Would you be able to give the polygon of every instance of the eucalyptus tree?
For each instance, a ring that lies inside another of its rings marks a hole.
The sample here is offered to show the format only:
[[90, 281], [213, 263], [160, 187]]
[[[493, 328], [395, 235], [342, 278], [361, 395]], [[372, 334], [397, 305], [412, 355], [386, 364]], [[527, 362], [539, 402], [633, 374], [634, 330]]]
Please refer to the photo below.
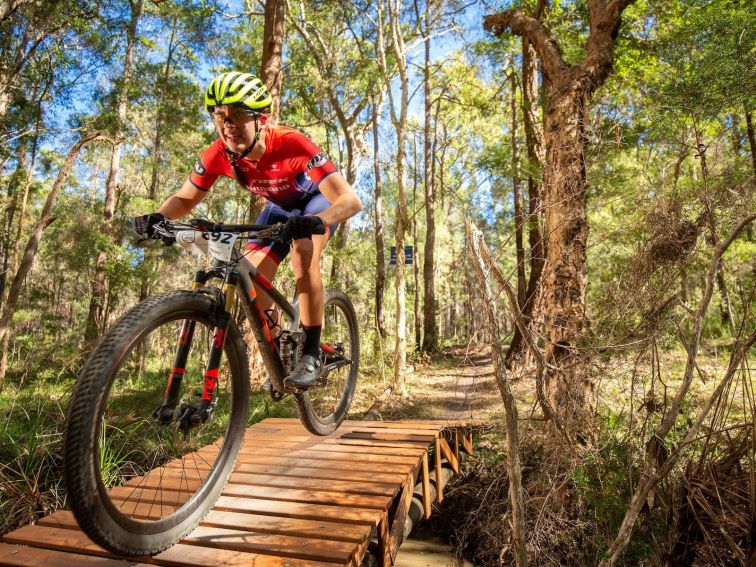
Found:
[[274, 101], [271, 115], [272, 121], [277, 121], [280, 113], [280, 98], [283, 80], [282, 59], [284, 36], [284, 29], [287, 0], [268, 0], [265, 2], [264, 19], [263, 44], [261, 62], [260, 78], [268, 88]]
[[578, 344], [587, 327], [586, 300], [586, 255], [588, 228], [586, 213], [587, 182], [585, 161], [586, 139], [585, 129], [587, 115], [593, 94], [605, 81], [611, 72], [615, 45], [624, 12], [631, 0], [588, 0], [588, 28], [583, 57], [575, 63], [567, 62], [557, 37], [540, 20], [516, 8], [485, 17], [483, 26], [496, 35], [511, 33], [527, 37], [540, 57], [544, 74], [549, 84], [545, 115], [545, 159], [543, 177], [543, 200], [546, 216], [547, 256], [538, 297], [537, 316], [542, 319], [547, 342], [546, 355], [550, 363], [560, 371], [552, 373], [556, 387], [552, 391], [560, 417], [576, 418], [584, 412], [583, 385], [585, 364], [579, 353]]
[[[153, 57], [141, 59], [136, 66], [135, 78], [129, 90], [130, 98], [152, 118], [152, 123], [147, 119], [140, 126], [152, 135], [152, 144], [143, 144], [150, 157], [144, 167], [152, 170], [147, 188], [148, 206], [155, 208], [166, 195], [161, 189], [166, 182], [170, 185], [169, 190], [183, 182], [164, 169], [172, 155], [187, 168], [190, 164], [187, 154], [196, 153], [197, 148], [191, 146], [191, 136], [202, 124], [202, 89], [193, 79], [200, 64], [200, 57], [215, 31], [215, 4], [204, 0], [197, 0], [193, 2], [163, 1], [146, 12], [144, 22], [144, 35], [161, 38], [165, 41], [156, 41], [143, 38], [142, 42], [154, 53]], [[140, 300], [149, 295], [151, 283], [156, 278], [159, 256], [151, 246], [145, 250]]]
[[[109, 236], [112, 229], [112, 221], [115, 211], [117, 185], [124, 139], [129, 98], [129, 88], [134, 66], [134, 56], [137, 40], [137, 29], [144, 7], [144, 0], [128, 0], [129, 9], [124, 31], [125, 37], [125, 46], [122, 71], [116, 82], [113, 124], [110, 134], [113, 140], [109, 169], [106, 183], [103, 216], [100, 225], [100, 232]], [[97, 337], [103, 325], [104, 304], [106, 287], [106, 273], [107, 251], [103, 249], [98, 252], [95, 271], [91, 284], [91, 296], [85, 332], [86, 337], [90, 339]]]
[[[376, 24], [377, 28], [376, 41], [377, 58], [388, 95], [390, 116], [395, 131], [396, 141], [396, 158], [397, 204], [395, 226], [395, 241], [396, 251], [395, 283], [396, 303], [395, 330], [394, 381], [406, 394], [406, 314], [405, 237], [409, 222], [406, 183], [406, 152], [407, 120], [409, 97], [408, 50], [404, 37], [406, 32], [401, 22], [402, 10], [401, 0], [388, 0], [387, 7], [382, 0], [376, 2], [377, 14]], [[387, 56], [390, 52], [398, 79], [398, 101], [391, 84], [395, 70], [390, 70]], [[386, 31], [390, 36], [390, 42], [387, 48], [385, 39]], [[384, 8], [388, 16], [388, 26], [385, 27]]]

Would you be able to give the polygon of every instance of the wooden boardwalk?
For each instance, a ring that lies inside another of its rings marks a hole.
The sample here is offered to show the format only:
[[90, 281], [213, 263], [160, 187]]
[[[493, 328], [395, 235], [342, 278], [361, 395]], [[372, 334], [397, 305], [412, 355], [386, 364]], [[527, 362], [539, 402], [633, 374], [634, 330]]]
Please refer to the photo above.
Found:
[[[137, 561], [120, 560], [95, 544], [80, 530], [70, 511], [60, 511], [5, 535], [0, 544], [0, 565], [57, 567], [67, 565], [119, 566], [134, 565], [204, 566], [215, 565], [246, 565], [258, 567], [331, 567], [337, 565], [360, 566], [370, 552], [380, 565], [392, 565], [404, 536], [405, 523], [415, 492], [415, 505], [421, 501], [423, 518], [430, 517], [432, 503], [442, 501], [444, 480], [453, 472], [459, 472], [461, 453], [472, 453], [474, 424], [462, 422], [425, 421], [374, 422], [348, 421], [332, 436], [320, 437], [309, 434], [296, 419], [269, 418], [249, 428], [234, 471], [218, 502], [203, 521], [185, 540], [160, 554]], [[171, 464], [127, 483], [140, 486], [137, 495], [132, 487], [113, 488], [110, 496], [127, 502], [152, 488], [171, 490], [170, 483], [181, 479], [171, 476]]]

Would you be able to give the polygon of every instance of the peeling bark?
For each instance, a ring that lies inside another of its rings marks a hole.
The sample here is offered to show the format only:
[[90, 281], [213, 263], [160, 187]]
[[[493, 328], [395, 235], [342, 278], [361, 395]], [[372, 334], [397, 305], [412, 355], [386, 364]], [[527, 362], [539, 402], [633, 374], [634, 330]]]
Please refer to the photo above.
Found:
[[273, 99], [271, 117], [272, 121], [277, 122], [280, 114], [280, 97], [283, 76], [282, 67], [282, 51], [284, 31], [286, 0], [267, 0], [265, 4], [263, 39], [263, 46], [261, 62], [261, 74], [260, 78], [267, 87]]
[[509, 32], [527, 38], [540, 57], [545, 78], [549, 84], [545, 113], [545, 156], [543, 176], [543, 199], [547, 239], [545, 263], [535, 305], [535, 312], [547, 341], [546, 358], [556, 370], [550, 370], [553, 404], [564, 420], [579, 423], [584, 411], [582, 384], [585, 374], [585, 365], [577, 346], [588, 326], [585, 301], [586, 291], [586, 247], [588, 232], [586, 209], [587, 183], [585, 161], [586, 138], [584, 130], [589, 106], [593, 92], [605, 81], [612, 69], [613, 53], [622, 13], [631, 0], [588, 0], [590, 33], [586, 43], [585, 58], [577, 65], [567, 65], [556, 39], [537, 18], [526, 15], [518, 9], [512, 9], [484, 18], [484, 28], [498, 36]]

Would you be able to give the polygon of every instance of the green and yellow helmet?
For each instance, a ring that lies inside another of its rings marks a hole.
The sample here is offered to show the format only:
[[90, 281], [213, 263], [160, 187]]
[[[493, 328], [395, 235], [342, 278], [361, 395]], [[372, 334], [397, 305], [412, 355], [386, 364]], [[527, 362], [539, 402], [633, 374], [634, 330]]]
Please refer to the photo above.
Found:
[[241, 104], [254, 111], [263, 112], [267, 110], [272, 103], [272, 98], [269, 92], [261, 80], [252, 74], [233, 71], [220, 74], [213, 79], [205, 94], [205, 107], [208, 112], [212, 112], [215, 106], [224, 105]]

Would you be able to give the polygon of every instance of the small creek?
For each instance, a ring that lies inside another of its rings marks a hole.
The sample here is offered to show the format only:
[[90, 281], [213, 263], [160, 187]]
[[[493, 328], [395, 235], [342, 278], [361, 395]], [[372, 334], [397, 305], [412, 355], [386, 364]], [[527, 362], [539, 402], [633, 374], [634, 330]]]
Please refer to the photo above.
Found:
[[434, 534], [424, 530], [416, 530], [401, 544], [395, 563], [396, 567], [472, 567], [472, 563], [466, 560], [457, 560], [452, 551], [450, 545]]

